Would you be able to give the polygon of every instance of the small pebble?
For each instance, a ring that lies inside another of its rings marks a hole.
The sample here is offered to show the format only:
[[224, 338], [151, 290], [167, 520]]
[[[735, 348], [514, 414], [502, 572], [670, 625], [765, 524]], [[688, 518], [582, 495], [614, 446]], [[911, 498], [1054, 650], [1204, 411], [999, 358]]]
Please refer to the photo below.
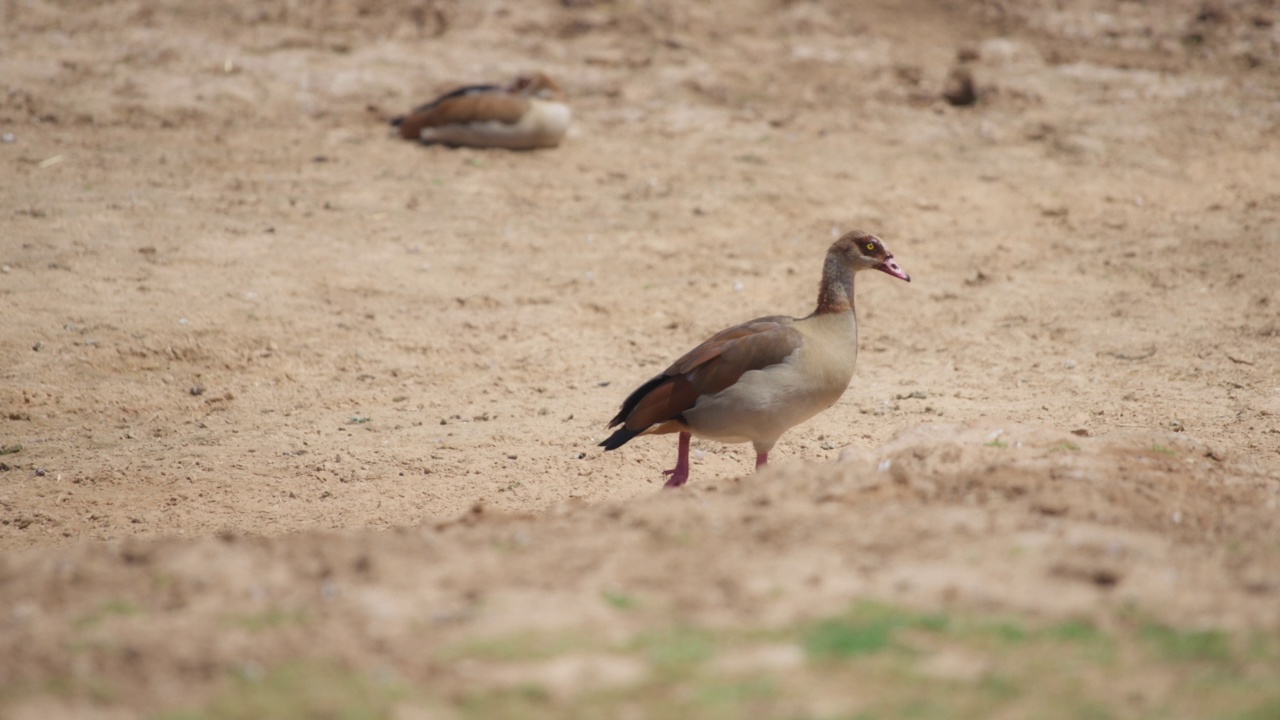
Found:
[[978, 96], [971, 71], [967, 68], [957, 67], [951, 71], [945, 83], [941, 96], [952, 106], [961, 107], [972, 106], [976, 101]]
[[12, 133], [5, 133], [2, 135], [0, 135], [0, 142], [7, 144], [13, 144], [16, 140], [16, 136]]

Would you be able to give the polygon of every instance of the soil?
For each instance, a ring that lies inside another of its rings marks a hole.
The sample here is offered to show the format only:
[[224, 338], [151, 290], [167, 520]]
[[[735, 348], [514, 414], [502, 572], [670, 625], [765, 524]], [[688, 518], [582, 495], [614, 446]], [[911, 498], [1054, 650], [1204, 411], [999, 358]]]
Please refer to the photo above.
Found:
[[[714, 624], [780, 623], [835, 610], [858, 598], [1072, 616], [1133, 602], [1174, 623], [1280, 630], [1280, 8], [1269, 2], [934, 2], [495, 2], [360, 0], [203, 3], [64, 1], [0, 6], [0, 446], [0, 675], [0, 685], [93, 676], [124, 690], [104, 706], [128, 715], [199, 703], [234, 665], [314, 654], [416, 676], [439, 671], [418, 653], [425, 632], [438, 643], [534, 628], [623, 635], [658, 615]], [[691, 482], [683, 491], [660, 492], [676, 439], [643, 437], [607, 455], [597, 445], [624, 395], [715, 330], [759, 315], [809, 313], [826, 245], [854, 227], [877, 233], [914, 280], [859, 276], [860, 354], [854, 383], [837, 406], [784, 436], [758, 475], [751, 448], [696, 441]], [[576, 121], [559, 149], [529, 152], [422, 146], [397, 139], [386, 120], [458, 83], [501, 82], [531, 68], [550, 72], [570, 93]], [[225, 616], [311, 608], [315, 622], [270, 637], [226, 631]], [[80, 620], [117, 601], [147, 610], [102, 626], [113, 640], [77, 653]], [[27, 693], [6, 700], [15, 718], [80, 708], [79, 698]], [[598, 599], [613, 587], [648, 598], [649, 612], [621, 617]]]

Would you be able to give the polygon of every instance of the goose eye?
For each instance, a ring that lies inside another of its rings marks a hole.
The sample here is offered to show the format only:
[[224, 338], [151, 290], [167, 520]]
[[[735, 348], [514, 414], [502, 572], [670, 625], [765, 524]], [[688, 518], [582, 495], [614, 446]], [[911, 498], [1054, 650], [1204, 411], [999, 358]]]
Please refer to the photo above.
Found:
[[874, 251], [875, 247], [875, 243], [868, 243], [865, 248], [869, 251]]

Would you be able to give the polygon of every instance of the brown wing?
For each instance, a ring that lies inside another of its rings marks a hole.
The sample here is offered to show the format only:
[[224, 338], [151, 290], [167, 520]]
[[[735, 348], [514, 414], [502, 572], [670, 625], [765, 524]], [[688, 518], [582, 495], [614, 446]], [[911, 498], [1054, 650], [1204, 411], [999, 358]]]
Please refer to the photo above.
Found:
[[771, 316], [750, 321], [721, 331], [679, 359], [663, 373], [641, 386], [624, 401], [621, 411], [610, 424], [610, 428], [625, 423], [624, 429], [633, 436], [654, 425], [675, 419], [694, 406], [700, 396], [717, 393], [732, 385], [746, 372], [767, 367], [781, 363], [803, 343], [803, 336], [791, 326], [793, 319], [781, 316]]
[[465, 92], [457, 91], [419, 108], [399, 122], [401, 136], [408, 139], [419, 139], [422, 129], [454, 124], [465, 124], [474, 122], [495, 121], [510, 124], [517, 123], [529, 108], [528, 99], [506, 93], [495, 88], [490, 90]]
[[701, 396], [717, 393], [735, 383], [742, 374], [750, 370], [763, 368], [780, 363], [803, 343], [803, 336], [791, 326], [793, 319], [785, 316], [771, 316], [750, 321], [721, 331], [676, 361], [664, 374], [670, 376], [685, 376]]
[[563, 101], [567, 100], [567, 96], [563, 88], [549, 76], [541, 72], [536, 72], [530, 75], [523, 75], [516, 78], [508, 87], [511, 92], [521, 94], [527, 97], [537, 97], [542, 99]]

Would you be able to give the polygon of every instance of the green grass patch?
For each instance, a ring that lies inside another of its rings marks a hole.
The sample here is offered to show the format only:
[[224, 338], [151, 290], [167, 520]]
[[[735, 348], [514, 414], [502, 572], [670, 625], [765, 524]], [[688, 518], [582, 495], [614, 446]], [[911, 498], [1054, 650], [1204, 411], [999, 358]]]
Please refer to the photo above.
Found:
[[1233, 716], [1230, 720], [1274, 720], [1280, 717], [1280, 699], [1266, 702], [1251, 708], [1245, 710]]
[[729, 708], [747, 706], [774, 698], [779, 692], [776, 682], [769, 677], [724, 681], [712, 681], [701, 683], [695, 699], [699, 705]]
[[439, 663], [448, 664], [460, 660], [473, 660], [513, 662], [542, 660], [580, 651], [599, 648], [599, 642], [589, 636], [572, 632], [556, 634], [537, 632], [523, 632], [510, 635], [479, 639], [445, 647], [433, 654]]
[[262, 613], [247, 615], [231, 616], [225, 619], [230, 624], [240, 626], [252, 631], [270, 630], [293, 625], [304, 625], [308, 623], [309, 619], [306, 614], [300, 611], [289, 611], [273, 609]]
[[109, 600], [104, 602], [92, 611], [78, 618], [74, 623], [74, 627], [79, 630], [91, 629], [101, 624], [109, 618], [135, 615], [145, 612], [141, 607], [129, 601], [119, 600]]
[[493, 718], [518, 718], [522, 720], [549, 720], [560, 717], [546, 690], [536, 685], [527, 685], [514, 688], [504, 688], [488, 691], [468, 693], [460, 699], [458, 708], [466, 718], [484, 719]]
[[602, 593], [602, 597], [606, 603], [615, 608], [621, 610], [629, 610], [638, 607], [639, 603], [638, 599], [631, 595], [623, 593], [606, 591]]
[[1144, 626], [1141, 631], [1141, 638], [1152, 646], [1164, 659], [1174, 662], [1190, 661], [1221, 664], [1232, 662], [1235, 655], [1229, 638], [1224, 632], [1213, 630], [1200, 630], [1182, 631], [1165, 625], [1152, 623]]
[[779, 686], [768, 677], [720, 678], [698, 676], [687, 683], [671, 680], [645, 683], [636, 687], [597, 691], [566, 699], [554, 696], [544, 688], [534, 685], [470, 692], [457, 703], [460, 714], [469, 720], [598, 720], [602, 718], [636, 717], [669, 720], [740, 720], [744, 718], [795, 717], [782, 711]]
[[1102, 636], [1101, 631], [1090, 621], [1078, 619], [1073, 619], [1052, 625], [1045, 629], [1044, 636], [1050, 639], [1072, 642], [1093, 642], [1099, 640]]
[[895, 625], [881, 622], [862, 624], [851, 623], [841, 620], [830, 620], [819, 624], [805, 639], [804, 646], [810, 656], [821, 658], [849, 658], [881, 652], [891, 647]]
[[[44, 692], [57, 697], [70, 698], [79, 698], [105, 705], [120, 701], [120, 693], [113, 684], [102, 678], [92, 675], [78, 677], [63, 676], [47, 681], [44, 685]], [[8, 693], [0, 690], [0, 698], [4, 698]]]
[[724, 643], [724, 638], [718, 638], [710, 632], [696, 628], [679, 626], [658, 632], [641, 635], [632, 645], [633, 649], [643, 652], [653, 666], [661, 671], [683, 672], [694, 666], [710, 660], [715, 654], [717, 646]]
[[1028, 632], [1017, 622], [1005, 620], [1000, 620], [980, 624], [977, 629], [980, 634], [986, 634], [1000, 642], [1010, 644], [1017, 644], [1028, 640]]
[[344, 668], [332, 663], [315, 661], [296, 661], [272, 668], [264, 672], [251, 669], [236, 674], [230, 687], [201, 709], [163, 714], [157, 720], [257, 720], [265, 717], [280, 720], [309, 720], [313, 718], [331, 718], [335, 720], [379, 720], [392, 717], [395, 705], [408, 696], [407, 688], [395, 683], [375, 680], [364, 672]]
[[[1047, 720], [1195, 717], [1253, 720], [1280, 718], [1280, 634], [1260, 631], [1243, 634], [1178, 627], [1128, 607], [1103, 617], [1050, 620], [1009, 613], [925, 612], [885, 603], [861, 602], [836, 615], [785, 625], [709, 627], [638, 613], [618, 617], [643, 628], [624, 638], [597, 633], [529, 632], [483, 639], [438, 649], [423, 640], [429, 672], [416, 672], [414, 684], [380, 680], [377, 673], [312, 659], [233, 673], [222, 693], [199, 709], [163, 716], [167, 720], [237, 720], [241, 718], [385, 718], [417, 706], [441, 711], [428, 715], [474, 720], [583, 720], [618, 717], [713, 720], [985, 719], [995, 717], [1032, 717]], [[263, 630], [306, 619], [285, 612], [231, 620]], [[82, 682], [62, 692], [101, 699], [104, 691]], [[616, 607], [614, 600], [631, 596], [604, 593], [601, 600]], [[626, 675], [609, 674], [609, 662], [628, 669]], [[93, 652], [115, 652], [104, 645]]]
[[807, 655], [816, 658], [848, 658], [879, 653], [895, 647], [895, 636], [903, 629], [917, 629], [935, 633], [945, 631], [950, 623], [947, 616], [939, 614], [925, 614], [915, 613], [876, 603], [859, 603], [847, 615], [822, 621], [806, 632], [802, 642]]

